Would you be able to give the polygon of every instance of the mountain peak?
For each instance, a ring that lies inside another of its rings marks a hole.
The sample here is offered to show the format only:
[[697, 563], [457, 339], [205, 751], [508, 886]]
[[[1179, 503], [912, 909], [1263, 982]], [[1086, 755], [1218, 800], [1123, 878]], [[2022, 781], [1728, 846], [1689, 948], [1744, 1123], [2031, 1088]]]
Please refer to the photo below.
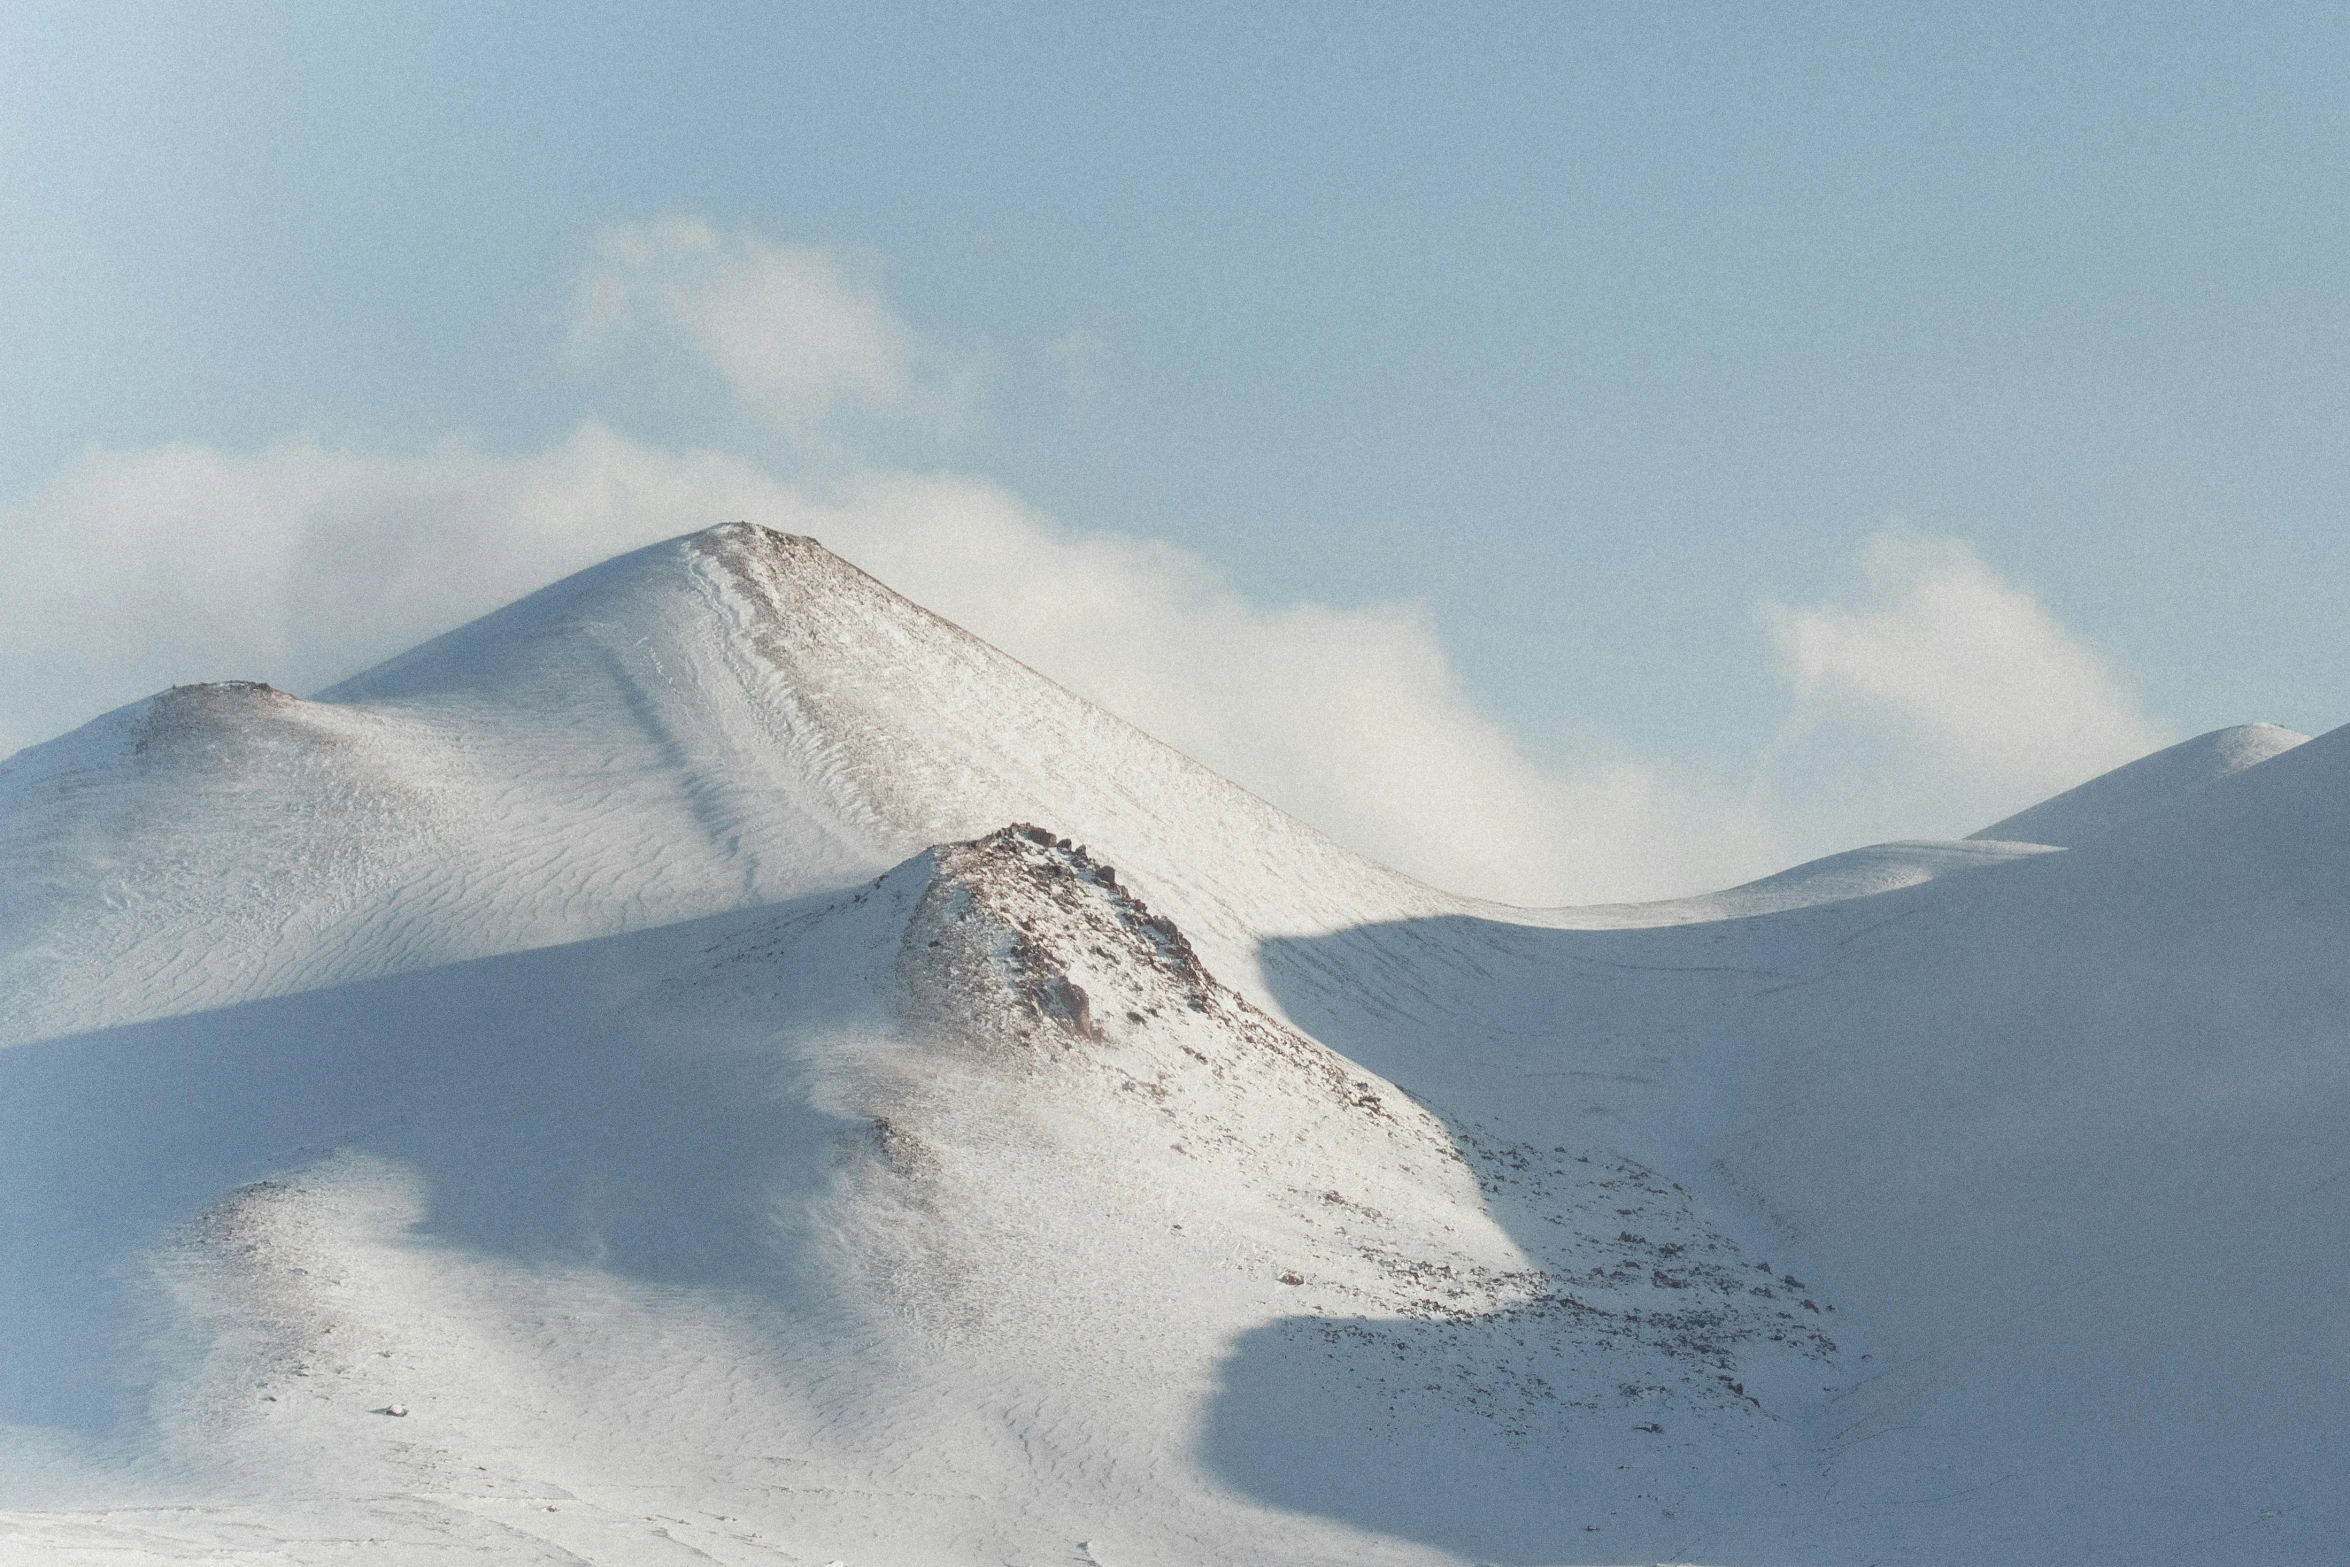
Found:
[[487, 691], [518, 683], [526, 687], [568, 670], [596, 644], [623, 632], [641, 644], [700, 634], [708, 624], [696, 611], [709, 601], [713, 577], [756, 575], [771, 583], [790, 582], [792, 598], [856, 589], [890, 592], [813, 539], [738, 520], [645, 546], [574, 574], [411, 649], [318, 694], [330, 702], [404, 701], [435, 693]]

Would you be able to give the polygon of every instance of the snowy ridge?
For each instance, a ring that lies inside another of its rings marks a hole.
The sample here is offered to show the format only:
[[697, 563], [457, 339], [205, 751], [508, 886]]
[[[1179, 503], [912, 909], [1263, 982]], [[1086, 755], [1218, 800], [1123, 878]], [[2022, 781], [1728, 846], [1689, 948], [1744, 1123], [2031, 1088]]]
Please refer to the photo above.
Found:
[[1867, 897], [2052, 851], [2052, 845], [1998, 841], [1920, 839], [1870, 845], [1817, 859], [1719, 892], [1644, 903], [1587, 906], [1533, 912], [1520, 916], [1523, 921], [1576, 929], [1636, 929], [1712, 922], [1785, 912]]
[[2220, 729], [2179, 743], [2107, 773], [1970, 835], [1972, 839], [2037, 843], [2067, 848], [2156, 810], [2204, 786], [2265, 761], [2305, 742], [2309, 737], [2277, 725], [2262, 723]]

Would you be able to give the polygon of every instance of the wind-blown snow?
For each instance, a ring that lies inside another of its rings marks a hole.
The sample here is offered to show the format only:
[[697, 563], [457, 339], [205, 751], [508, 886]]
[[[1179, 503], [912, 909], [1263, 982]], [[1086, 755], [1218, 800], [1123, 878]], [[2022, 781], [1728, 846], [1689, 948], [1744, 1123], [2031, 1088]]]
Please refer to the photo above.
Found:
[[2349, 1106], [2350, 730], [2309, 742], [2257, 725], [2166, 750], [1963, 842], [1877, 844], [1699, 900], [1532, 912], [1456, 900], [1350, 854], [802, 541], [738, 525], [620, 557], [310, 700], [239, 684], [174, 689], [0, 765], [0, 1546], [37, 1561], [322, 1560], [615, 1562], [2176, 1562], [2328, 1555], [2346, 1524], [2338, 1437], [2350, 1424], [2350, 1192], [2337, 1131]]

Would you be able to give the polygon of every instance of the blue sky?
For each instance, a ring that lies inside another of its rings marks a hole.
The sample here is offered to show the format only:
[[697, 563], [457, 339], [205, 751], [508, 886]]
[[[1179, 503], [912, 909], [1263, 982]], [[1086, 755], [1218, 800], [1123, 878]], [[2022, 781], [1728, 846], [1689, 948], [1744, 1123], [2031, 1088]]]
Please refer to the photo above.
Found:
[[[54, 5], [19, 0], [0, 20], [0, 499], [27, 537], [76, 462], [181, 443], [246, 455], [298, 438], [388, 459], [452, 439], [510, 458], [546, 450], [592, 418], [658, 451], [722, 450], [802, 490], [859, 469], [984, 479], [1067, 531], [1167, 542], [1207, 562], [1254, 606], [1420, 603], [1468, 703], [1539, 768], [1635, 758], [1751, 800], [1760, 758], [1787, 756], [1793, 676], [1768, 605], [1869, 607], [1868, 540], [1888, 529], [1948, 542], [2108, 665], [2133, 711], [2110, 744], [2262, 717], [2313, 730], [2341, 719], [2346, 295], [2350, 232], [2350, 21], [2323, 7], [1246, 7]], [[818, 441], [747, 409], [740, 385], [647, 346], [635, 359], [577, 353], [577, 292], [604, 235], [688, 219], [733, 242], [821, 254], [922, 346], [934, 392], [927, 415], [849, 410]], [[1818, 786], [1819, 758], [1776, 781], [1768, 853], [1832, 846], [1831, 795], [1858, 831], [1954, 830], [2024, 778], [1937, 790], [1933, 760], [1910, 756], [1855, 793]]]

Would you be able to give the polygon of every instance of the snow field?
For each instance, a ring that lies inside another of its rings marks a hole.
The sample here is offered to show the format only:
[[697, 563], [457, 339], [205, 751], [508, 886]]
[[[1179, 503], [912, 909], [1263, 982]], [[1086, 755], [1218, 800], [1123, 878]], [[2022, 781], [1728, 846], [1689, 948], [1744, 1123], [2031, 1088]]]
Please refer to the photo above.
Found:
[[2176, 1562], [2331, 1551], [2350, 1387], [2350, 1196], [2335, 1133], [2349, 1104], [2350, 735], [2224, 730], [2139, 762], [1958, 843], [1877, 844], [1699, 900], [1533, 912], [1459, 900], [1357, 858], [802, 541], [735, 524], [608, 562], [308, 701], [248, 684], [176, 688], [0, 765], [0, 1560], [427, 1562]]

